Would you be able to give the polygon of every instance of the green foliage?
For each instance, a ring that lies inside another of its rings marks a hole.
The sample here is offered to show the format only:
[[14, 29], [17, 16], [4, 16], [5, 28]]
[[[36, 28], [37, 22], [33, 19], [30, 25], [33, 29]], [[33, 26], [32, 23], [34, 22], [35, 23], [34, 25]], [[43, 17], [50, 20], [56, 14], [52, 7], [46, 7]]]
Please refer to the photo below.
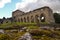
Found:
[[14, 40], [16, 40], [25, 34], [27, 32], [20, 32], [16, 34]]
[[60, 36], [60, 31], [55, 31], [45, 30], [41, 30], [35, 29], [37, 30], [32, 30], [29, 32], [33, 35], [32, 38], [38, 40], [59, 40]]
[[48, 30], [44, 30], [34, 29], [36, 30], [32, 30], [29, 32], [36, 35], [40, 35], [40, 36], [44, 34], [48, 36], [48, 35], [52, 34], [52, 32]]
[[0, 40], [13, 40], [6, 34], [1, 34], [0, 36]]
[[60, 40], [60, 39], [48, 37], [49, 36], [34, 36], [31, 38], [38, 40]]
[[[28, 28], [33, 30], [30, 30], [30, 33], [33, 33], [31, 34], [33, 39], [35, 39], [40, 40], [38, 39], [43, 40], [58, 40], [60, 37], [60, 31], [56, 31], [44, 30], [39, 29], [39, 26], [37, 29], [33, 27], [38, 27], [36, 26], [32, 27], [34, 26], [28, 26], [31, 28]], [[0, 40], [17, 40], [18, 39], [26, 33], [27, 32], [22, 31], [24, 32], [13, 33], [9, 34], [12, 36], [10, 37], [9, 35], [5, 34], [1, 34], [0, 36]], [[52, 37], [53, 35], [51, 34], [55, 34], [54, 37]]]
[[56, 23], [60, 23], [60, 14], [56, 13], [53, 14], [55, 15], [53, 15]]

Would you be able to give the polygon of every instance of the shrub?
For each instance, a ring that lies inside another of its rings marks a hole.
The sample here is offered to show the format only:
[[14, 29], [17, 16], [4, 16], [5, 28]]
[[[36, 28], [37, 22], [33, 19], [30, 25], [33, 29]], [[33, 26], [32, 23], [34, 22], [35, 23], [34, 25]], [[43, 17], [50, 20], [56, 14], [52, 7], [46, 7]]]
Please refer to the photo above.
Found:
[[5, 34], [1, 34], [0, 36], [0, 40], [12, 40], [9, 36]]

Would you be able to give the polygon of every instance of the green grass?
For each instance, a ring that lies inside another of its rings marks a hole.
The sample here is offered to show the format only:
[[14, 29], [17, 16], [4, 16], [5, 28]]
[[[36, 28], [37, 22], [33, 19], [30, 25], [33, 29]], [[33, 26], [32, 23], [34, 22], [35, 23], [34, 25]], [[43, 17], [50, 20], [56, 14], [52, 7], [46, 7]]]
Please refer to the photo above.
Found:
[[14, 40], [17, 40], [18, 39], [26, 33], [27, 32], [17, 32], [19, 33], [15, 34], [15, 36]]
[[36, 25], [36, 23], [26, 23], [18, 22], [14, 22], [12, 23], [8, 23], [0, 24], [0, 28], [8, 28], [18, 26], [27, 26], [32, 25]]
[[13, 40], [8, 36], [10, 35], [4, 34], [0, 34], [0, 40]]
[[39, 29], [39, 27], [37, 26], [29, 26], [26, 28], [31, 29]]
[[44, 22], [39, 22], [42, 24], [48, 24], [50, 23]]
[[[6, 23], [0, 24], [0, 28], [7, 28], [17, 26], [30, 26], [39, 25], [36, 23], [29, 23], [17, 22], [13, 22], [11, 23]], [[43, 24], [49, 24], [45, 22], [42, 22], [44, 23], [40, 23]]]
[[[31, 37], [33, 38], [39, 40], [37, 39], [44, 40], [60, 40], [59, 37], [60, 39], [60, 33], [59, 35], [60, 31], [58, 32], [59, 31], [54, 31], [44, 30], [40, 30], [40, 32], [37, 28], [37, 30], [31, 30], [30, 34], [31, 32], [33, 36]], [[56, 35], [51, 35], [54, 34]]]
[[[17, 32], [19, 33], [14, 33], [7, 35], [9, 34], [0, 34], [0, 40], [16, 40], [22, 36], [22, 35], [26, 33], [27, 32]], [[11, 36], [10, 37], [10, 35], [11, 35]]]
[[[39, 30], [39, 27], [35, 26], [29, 26], [28, 29], [33, 29], [29, 31], [31, 32], [29, 33], [31, 33], [35, 34], [31, 37], [38, 40], [40, 39], [41, 40], [59, 40], [60, 36], [60, 31], [56, 31], [44, 30]], [[26, 32], [23, 31], [23, 32], [14, 33], [14, 32], [11, 34], [9, 34], [13, 36], [11, 37], [10, 38], [7, 34], [8, 37], [6, 37], [12, 40], [17, 40], [18, 39], [26, 33]], [[50, 37], [53, 36], [53, 35], [50, 34], [55, 34], [53, 33], [57, 34], [55, 36], [57, 37]], [[1, 36], [0, 34], [0, 38], [4, 37], [3, 38], [6, 36], [4, 35]], [[51, 35], [52, 36], [48, 36], [50, 35]], [[35, 28], [34, 29], [34, 27], [35, 27]], [[43, 35], [44, 35], [44, 36], [43, 37]]]
[[[8, 23], [0, 24], [0, 28], [6, 28], [10, 27], [8, 28], [12, 27], [16, 27], [20, 26], [18, 27], [23, 26], [28, 27], [26, 28], [30, 30], [28, 32], [31, 33], [35, 34], [35, 35], [31, 37], [34, 38], [38, 40], [38, 39], [43, 40], [56, 40], [57, 39], [58, 40], [60, 37], [60, 31], [55, 31], [47, 30], [43, 30], [39, 29], [39, 27], [35, 24], [37, 23], [25, 23], [19, 22], [21, 23], [17, 22], [12, 22], [14, 23]], [[16, 40], [26, 33], [26, 32], [20, 32], [16, 33], [9, 34], [13, 36], [11, 37], [7, 36], [9, 35], [4, 34], [0, 35], [0, 40], [4, 39], [2, 40], [4, 40], [5, 37], [10, 38], [5, 40], [7, 40], [11, 39], [12, 40]], [[50, 37], [54, 35], [51, 34], [57, 34], [55, 35], [56, 37], [57, 38]], [[41, 24], [49, 24], [45, 22], [43, 23]], [[44, 35], [46, 36], [43, 36]]]

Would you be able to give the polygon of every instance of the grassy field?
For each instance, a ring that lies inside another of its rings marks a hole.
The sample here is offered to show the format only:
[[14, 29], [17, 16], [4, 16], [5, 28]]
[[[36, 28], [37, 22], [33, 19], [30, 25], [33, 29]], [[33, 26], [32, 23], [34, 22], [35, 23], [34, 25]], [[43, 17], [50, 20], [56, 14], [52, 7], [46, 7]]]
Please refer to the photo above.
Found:
[[[18, 27], [22, 27], [20, 26], [24, 27], [23, 26], [27, 27], [26, 31], [27, 29], [28, 31], [32, 36], [33, 39], [40, 40], [60, 40], [60, 31], [58, 30], [53, 31], [49, 30], [40, 29], [40, 27], [35, 24], [37, 23], [22, 23], [16, 22], [12, 23], [0, 24], [0, 28], [5, 28], [9, 27], [7, 28]], [[23, 32], [19, 32], [15, 33], [14, 32], [10, 34], [10, 32], [8, 36], [8, 34], [0, 34], [0, 40], [17, 40], [18, 39], [26, 33], [24, 30]], [[44, 24], [46, 24], [45, 22]]]
[[[28, 31], [32, 36], [33, 39], [40, 40], [60, 40], [60, 31], [55, 31], [45, 30], [41, 30], [37, 28], [36, 30], [36, 28], [34, 29], [34, 28]], [[0, 34], [0, 40], [5, 40], [3, 39], [10, 40], [17, 40], [18, 39], [26, 33], [25, 31], [21, 32], [15, 33], [14, 32], [8, 35], [9, 34]], [[29, 27], [29, 29], [30, 29], [30, 28]], [[11, 36], [10, 37], [10, 35], [11, 35]]]
[[16, 27], [26, 26], [30, 26], [31, 25], [32, 26], [37, 24], [35, 23], [24, 23], [14, 22], [12, 23], [8, 23], [0, 24], [0, 28], [10, 28], [15, 27], [18, 26]]

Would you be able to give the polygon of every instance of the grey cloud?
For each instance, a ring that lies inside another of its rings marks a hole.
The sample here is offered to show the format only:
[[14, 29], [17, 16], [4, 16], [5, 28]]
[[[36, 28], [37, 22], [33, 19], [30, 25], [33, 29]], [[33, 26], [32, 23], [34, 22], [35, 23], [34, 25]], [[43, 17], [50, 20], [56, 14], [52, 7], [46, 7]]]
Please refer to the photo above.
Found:
[[44, 6], [48, 6], [52, 9], [53, 9], [54, 12], [59, 11], [60, 13], [60, 0], [39, 0], [35, 3], [30, 3], [24, 8], [23, 9], [19, 8], [19, 10], [21, 10], [25, 12], [33, 10]]

